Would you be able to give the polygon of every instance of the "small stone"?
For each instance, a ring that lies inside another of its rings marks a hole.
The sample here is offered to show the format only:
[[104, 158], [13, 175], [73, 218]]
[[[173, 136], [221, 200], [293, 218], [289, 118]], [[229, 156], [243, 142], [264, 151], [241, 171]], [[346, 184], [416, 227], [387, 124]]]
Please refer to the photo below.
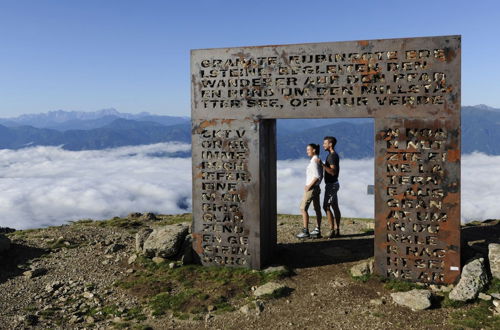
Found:
[[382, 305], [383, 303], [384, 302], [380, 299], [371, 299], [369, 302], [370, 304], [375, 305]]
[[74, 315], [70, 318], [69, 323], [73, 324], [82, 322], [83, 320], [83, 318], [76, 315]]
[[288, 273], [288, 269], [285, 266], [281, 265], [279, 266], [272, 266], [267, 268], [262, 271], [267, 274], [270, 273]]
[[242, 313], [248, 315], [250, 312], [250, 307], [248, 304], [243, 306], [238, 310]]
[[217, 309], [216, 306], [212, 305], [208, 305], [207, 307], [207, 311], [210, 312], [212, 312], [216, 310]]
[[494, 308], [493, 312], [494, 316], [500, 316], [500, 300], [496, 300], [496, 298], [493, 302]]
[[135, 272], [135, 270], [131, 268], [129, 269], [128, 270], [127, 268], [126, 273], [130, 274]]
[[311, 292], [310, 295], [314, 297], [315, 295], [316, 297], [316, 293], [315, 292]]
[[108, 265], [109, 263], [109, 261], [107, 260], [105, 260], [100, 263], [103, 265]]
[[169, 264], [169, 269], [173, 269], [177, 267], [176, 263], [172, 262], [170, 263]]
[[94, 294], [90, 292], [84, 292], [83, 294], [83, 298], [84, 297], [88, 299], [90, 299], [94, 298]]
[[89, 324], [91, 324], [95, 323], [95, 319], [91, 316], [87, 316], [85, 319], [85, 322]]
[[281, 290], [288, 289], [286, 288], [288, 287], [283, 284], [278, 283], [274, 282], [269, 282], [259, 287], [253, 292], [254, 296], [259, 297], [267, 295], [271, 295]]
[[131, 255], [128, 259], [128, 264], [133, 264], [137, 259], [137, 254], [135, 254]]
[[57, 281], [50, 283], [45, 286], [45, 291], [49, 292], [50, 293], [54, 292], [56, 289], [60, 288], [63, 284], [61, 282]]
[[391, 296], [396, 304], [410, 308], [413, 310], [423, 310], [429, 308], [431, 305], [431, 292], [428, 290], [413, 289], [413, 290], [406, 292], [399, 292], [391, 293]]
[[167, 260], [165, 258], [159, 257], [153, 257], [152, 260], [154, 263], [159, 264], [163, 263]]
[[495, 299], [500, 300], [500, 293], [491, 293], [490, 295]]
[[211, 315], [213, 314], [207, 313], [205, 317], [205, 322], [207, 322], [215, 316]]
[[351, 267], [350, 272], [353, 277], [360, 277], [362, 276], [371, 274], [373, 271], [373, 266], [374, 262], [373, 257], [369, 259], [365, 260]]
[[105, 251], [105, 254], [109, 254], [114, 253], [125, 248], [125, 245], [121, 244], [112, 244], [108, 246]]
[[255, 307], [258, 313], [264, 312], [263, 311], [265, 307], [265, 306], [264, 302], [260, 300], [257, 300], [254, 302], [255, 306]]
[[485, 301], [490, 301], [492, 300], [492, 296], [489, 295], [481, 292], [480, 294], [479, 292], [478, 298]]

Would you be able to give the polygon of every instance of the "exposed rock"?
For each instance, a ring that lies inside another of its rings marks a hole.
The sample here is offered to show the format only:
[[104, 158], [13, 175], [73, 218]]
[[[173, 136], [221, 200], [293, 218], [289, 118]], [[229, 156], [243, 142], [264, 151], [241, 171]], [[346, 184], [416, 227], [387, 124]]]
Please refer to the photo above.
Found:
[[350, 272], [353, 277], [358, 277], [371, 274], [373, 271], [373, 265], [374, 261], [372, 258], [365, 260], [351, 267]]
[[475, 299], [482, 290], [488, 283], [488, 277], [485, 270], [484, 265], [484, 258], [479, 258], [471, 261], [464, 266], [459, 282], [455, 288], [450, 292], [449, 297], [450, 299], [458, 301], [465, 301]]
[[391, 293], [391, 296], [396, 304], [410, 308], [413, 310], [423, 310], [429, 308], [431, 305], [431, 292], [428, 290], [413, 289], [413, 290], [406, 292], [399, 292]]
[[2, 234], [0, 234], [0, 253], [2, 253], [10, 249], [11, 242], [9, 238]]
[[492, 243], [488, 245], [488, 255], [491, 273], [494, 278], [496, 278], [500, 279], [500, 244], [494, 243]]
[[165, 258], [173, 257], [178, 254], [182, 243], [189, 231], [189, 227], [185, 225], [167, 225], [153, 230], [146, 239], [143, 244], [143, 253], [150, 257], [157, 256]]
[[269, 282], [257, 288], [256, 288], [254, 292], [253, 291], [254, 296], [259, 297], [261, 297], [267, 295], [271, 295], [287, 288], [284, 284], [282, 284], [274, 282]]
[[172, 262], [170, 263], [169, 264], [169, 268], [172, 269], [176, 268], [177, 267], [176, 263]]
[[149, 213], [145, 213], [141, 218], [141, 220], [148, 221], [154, 221], [158, 220], [158, 219], [154, 213], [153, 213], [147, 212]]
[[145, 240], [148, 238], [151, 233], [152, 233], [153, 229], [149, 228], [145, 228], [136, 233], [136, 250], [138, 253], [142, 253]]
[[137, 219], [141, 217], [142, 215], [142, 213], [136, 212], [132, 212], [134, 213], [130, 213], [127, 217], [127, 218], [132, 219]]
[[380, 299], [371, 299], [369, 302], [370, 304], [375, 305], [382, 305], [383, 303], [384, 302]]

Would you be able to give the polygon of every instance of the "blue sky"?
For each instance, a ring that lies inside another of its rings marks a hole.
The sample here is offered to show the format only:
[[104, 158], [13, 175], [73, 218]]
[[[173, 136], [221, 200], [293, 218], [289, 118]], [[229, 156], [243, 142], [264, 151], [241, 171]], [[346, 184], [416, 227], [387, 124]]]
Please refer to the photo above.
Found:
[[123, 112], [135, 112], [147, 111], [159, 114], [190, 115], [189, 60], [189, 49], [255, 45], [334, 41], [462, 34], [462, 105], [472, 105], [481, 103], [500, 108], [500, 84], [497, 58], [500, 53], [500, 1], [422, 1], [406, 3], [402, 1], [248, 1], [181, 1], [72, 0], [0, 0], [0, 118], [60, 109], [90, 111], [113, 107]]

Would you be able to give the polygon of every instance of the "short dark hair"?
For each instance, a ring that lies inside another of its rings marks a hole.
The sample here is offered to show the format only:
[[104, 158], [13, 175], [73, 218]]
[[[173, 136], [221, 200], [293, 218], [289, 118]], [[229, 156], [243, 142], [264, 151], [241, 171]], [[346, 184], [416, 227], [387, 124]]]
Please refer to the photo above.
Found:
[[311, 143], [307, 145], [309, 146], [313, 149], [315, 154], [318, 155], [319, 155], [320, 151], [320, 147], [319, 144], [318, 144]]
[[324, 140], [328, 140], [331, 144], [332, 142], [332, 147], [336, 147], [335, 146], [337, 142], [337, 139], [335, 137], [331, 136], [326, 136], [325, 135]]

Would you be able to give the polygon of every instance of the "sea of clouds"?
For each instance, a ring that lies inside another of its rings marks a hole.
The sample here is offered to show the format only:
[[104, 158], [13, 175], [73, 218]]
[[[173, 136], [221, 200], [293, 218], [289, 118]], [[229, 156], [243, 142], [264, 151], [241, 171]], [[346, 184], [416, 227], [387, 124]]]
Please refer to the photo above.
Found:
[[[152, 212], [166, 214], [191, 212], [191, 158], [177, 158], [174, 153], [189, 151], [191, 145], [176, 143], [161, 143], [151, 145], [127, 147], [95, 151], [67, 151], [57, 147], [37, 147], [18, 150], [0, 150], [0, 226], [22, 229], [64, 224], [71, 220], [86, 219], [105, 219], [117, 216], [123, 216], [131, 212]], [[462, 222], [500, 217], [500, 156], [492, 156], [476, 153], [462, 156]], [[367, 185], [372, 184], [374, 179], [373, 159], [354, 160], [342, 159], [339, 201], [343, 217], [374, 217], [374, 196], [367, 194]], [[308, 159], [278, 161], [278, 213], [298, 214]]]

